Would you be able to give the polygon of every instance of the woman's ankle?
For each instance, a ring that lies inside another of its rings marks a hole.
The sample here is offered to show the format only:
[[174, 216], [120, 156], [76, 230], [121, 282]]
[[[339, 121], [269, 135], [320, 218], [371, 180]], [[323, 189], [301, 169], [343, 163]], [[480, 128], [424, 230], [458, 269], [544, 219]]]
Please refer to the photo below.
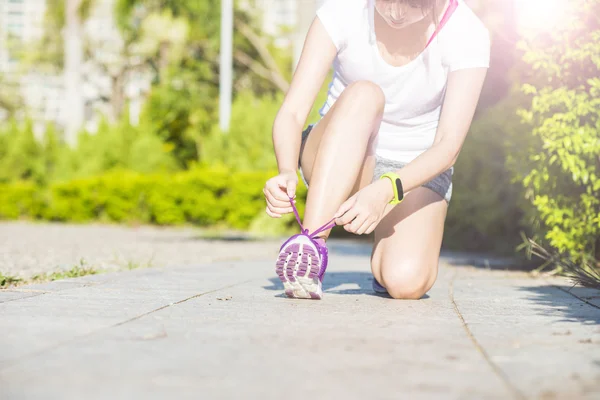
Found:
[[320, 239], [321, 240], [325, 243], [326, 243], [328, 239], [328, 235], [322, 235], [320, 234], [314, 237], [315, 241], [316, 240]]

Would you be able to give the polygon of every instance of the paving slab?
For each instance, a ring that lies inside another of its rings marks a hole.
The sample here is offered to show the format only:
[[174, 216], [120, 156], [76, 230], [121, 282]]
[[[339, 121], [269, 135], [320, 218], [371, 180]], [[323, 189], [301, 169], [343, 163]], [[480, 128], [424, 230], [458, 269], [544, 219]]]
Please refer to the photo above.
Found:
[[520, 278], [505, 279], [501, 274], [459, 272], [452, 285], [455, 302], [469, 330], [486, 357], [516, 392], [527, 398], [598, 398], [600, 392], [600, 309], [591, 306], [562, 290], [566, 286], [556, 286], [542, 279]]
[[[0, 349], [0, 399], [93, 399], [170, 398], [243, 399], [274, 398], [418, 399], [597, 398], [600, 394], [600, 309], [562, 290], [569, 287], [563, 280], [548, 281], [528, 278], [526, 274], [452, 266], [443, 260], [436, 286], [420, 301], [398, 301], [372, 294], [367, 252], [332, 246], [332, 263], [325, 282], [325, 298], [321, 301], [291, 300], [282, 296], [282, 285], [273, 275], [271, 257], [265, 261], [212, 263], [203, 265], [136, 270], [94, 282], [71, 280], [72, 286], [57, 290], [56, 283], [41, 295], [0, 303]], [[595, 297], [598, 292], [584, 292], [587, 297]]]

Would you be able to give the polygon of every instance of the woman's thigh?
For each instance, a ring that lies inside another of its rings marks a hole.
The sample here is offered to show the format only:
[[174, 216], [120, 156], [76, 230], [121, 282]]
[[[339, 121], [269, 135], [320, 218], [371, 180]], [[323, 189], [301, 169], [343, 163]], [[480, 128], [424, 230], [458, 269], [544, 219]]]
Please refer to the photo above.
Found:
[[[364, 116], [349, 112], [348, 108], [353, 107], [360, 108], [360, 103], [364, 102], [365, 104], [370, 106], [378, 101], [382, 103], [382, 108], [385, 101], [383, 97], [379, 95], [380, 89], [373, 84], [362, 82], [358, 82], [348, 87], [327, 113], [312, 129], [307, 138], [300, 156], [300, 164], [302, 168], [302, 173], [309, 184], [313, 174], [315, 162], [320, 149], [323, 138], [327, 133], [334, 118], [360, 118]], [[375, 165], [374, 142], [376, 135], [374, 134], [369, 142], [364, 160], [357, 180], [353, 192], [354, 193], [372, 182]], [[380, 120], [373, 119], [373, 129], [377, 131]], [[341, 158], [339, 154], [331, 154], [325, 156], [335, 158]], [[348, 140], [347, 137], [339, 140]]]
[[378, 282], [385, 286], [392, 297], [396, 298], [417, 299], [422, 297], [433, 285], [437, 276], [439, 258], [448, 204], [440, 195], [425, 187], [420, 187], [407, 194], [404, 201], [395, 207], [388, 206], [386, 214], [375, 231], [375, 240], [371, 262], [373, 273]]

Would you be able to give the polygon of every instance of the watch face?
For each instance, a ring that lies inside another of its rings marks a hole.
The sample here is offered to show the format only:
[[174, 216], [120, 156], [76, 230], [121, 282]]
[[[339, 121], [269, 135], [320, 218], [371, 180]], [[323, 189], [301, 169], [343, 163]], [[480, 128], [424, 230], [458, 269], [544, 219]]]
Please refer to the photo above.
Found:
[[396, 186], [398, 195], [398, 200], [402, 200], [403, 198], [403, 189], [402, 185], [401, 180], [397, 178], [395, 181]]

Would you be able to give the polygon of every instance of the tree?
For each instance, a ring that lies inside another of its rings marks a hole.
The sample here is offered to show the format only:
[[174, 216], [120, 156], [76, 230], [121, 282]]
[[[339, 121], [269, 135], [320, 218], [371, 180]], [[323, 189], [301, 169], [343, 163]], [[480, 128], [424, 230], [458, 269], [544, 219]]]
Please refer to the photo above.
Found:
[[[145, 117], [152, 119], [157, 133], [175, 145], [175, 153], [183, 166], [192, 161], [198, 160], [203, 139], [211, 132], [217, 121], [219, 57], [220, 4], [218, 0], [197, 1], [189, 0], [166, 0], [160, 1], [118, 0], [116, 4], [116, 19], [124, 37], [137, 37], [136, 43], [141, 44], [137, 49], [145, 49], [144, 58], [154, 71], [155, 81], [144, 111]], [[291, 51], [287, 53], [275, 48], [271, 39], [260, 34], [256, 28], [258, 17], [248, 9], [236, 8], [234, 16], [235, 29], [234, 38], [234, 96], [243, 91], [249, 91], [258, 96], [272, 95], [288, 89], [290, 77]], [[186, 21], [188, 28], [185, 43], [169, 40], [163, 29], [156, 29], [161, 23], [165, 25], [169, 21]], [[148, 25], [153, 29], [144, 33], [144, 21], [155, 21]]]
[[0, 119], [4, 118], [10, 118], [18, 109], [22, 107], [22, 99], [18, 89], [19, 89], [18, 84], [14, 79], [10, 79], [3, 77], [5, 76], [0, 75]]

